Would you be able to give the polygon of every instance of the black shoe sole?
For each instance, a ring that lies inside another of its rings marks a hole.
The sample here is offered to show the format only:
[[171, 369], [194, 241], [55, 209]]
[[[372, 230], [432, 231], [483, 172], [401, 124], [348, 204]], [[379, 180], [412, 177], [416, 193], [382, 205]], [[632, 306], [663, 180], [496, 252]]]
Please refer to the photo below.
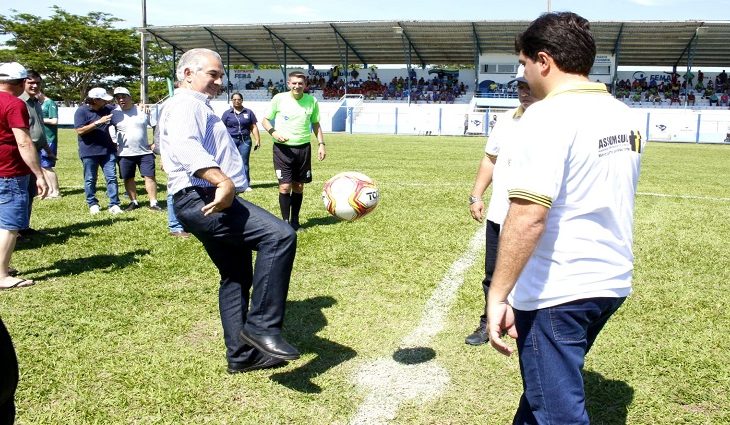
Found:
[[288, 364], [288, 362], [280, 359], [271, 358], [264, 362], [259, 364], [254, 364], [245, 367], [237, 368], [228, 367], [226, 371], [230, 374], [245, 373], [254, 371], [258, 370], [269, 369], [273, 369], [282, 367]]
[[269, 351], [269, 350], [262, 346], [257, 342], [250, 338], [242, 332], [240, 332], [239, 337], [249, 344], [251, 345], [263, 353], [271, 357], [278, 359], [290, 361], [291, 360], [296, 360], [300, 358], [300, 354], [290, 355], [281, 354]]

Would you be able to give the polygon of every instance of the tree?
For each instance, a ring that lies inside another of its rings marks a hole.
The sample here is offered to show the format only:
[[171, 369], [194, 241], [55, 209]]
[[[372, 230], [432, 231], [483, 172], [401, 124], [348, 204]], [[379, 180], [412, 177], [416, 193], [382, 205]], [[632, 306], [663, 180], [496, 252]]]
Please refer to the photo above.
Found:
[[119, 83], [133, 81], [139, 73], [139, 39], [131, 29], [117, 29], [112, 25], [121, 20], [103, 12], [92, 12], [84, 16], [70, 14], [57, 6], [53, 6], [54, 14], [47, 19], [10, 9], [15, 14], [9, 17], [0, 14], [0, 33], [8, 34], [11, 38], [5, 44], [11, 49], [0, 49], [0, 61], [17, 61], [29, 69], [34, 69], [44, 76], [45, 91], [53, 98], [67, 102], [83, 100], [90, 87], [100, 86], [109, 88]]

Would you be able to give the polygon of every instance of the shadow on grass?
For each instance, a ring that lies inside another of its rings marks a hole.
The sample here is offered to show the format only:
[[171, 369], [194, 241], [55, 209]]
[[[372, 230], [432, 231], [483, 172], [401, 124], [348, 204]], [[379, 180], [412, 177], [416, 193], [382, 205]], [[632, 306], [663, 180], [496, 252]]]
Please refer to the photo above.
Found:
[[323, 329], [327, 324], [327, 320], [321, 309], [333, 306], [336, 302], [334, 298], [327, 296], [323, 296], [300, 301], [288, 302], [287, 307], [288, 322], [297, 325], [289, 326], [293, 334], [286, 337], [304, 353], [313, 353], [317, 356], [308, 363], [288, 372], [277, 373], [271, 376], [272, 380], [288, 388], [304, 393], [320, 393], [321, 389], [318, 385], [312, 382], [312, 378], [322, 375], [332, 368], [356, 356], [356, 351], [351, 348], [317, 336], [316, 333]]
[[118, 222], [131, 221], [136, 220], [130, 217], [120, 217], [118, 218], [108, 218], [85, 222], [76, 223], [65, 226], [45, 228], [41, 230], [43, 233], [29, 238], [18, 241], [15, 248], [16, 251], [35, 248], [51, 244], [62, 244], [68, 241], [71, 237], [86, 236], [90, 234], [84, 229], [110, 226]]
[[256, 189], [261, 188], [259, 189], [272, 188], [278, 188], [278, 183], [274, 182], [271, 182], [267, 183], [254, 183], [250, 184], [250, 185], [252, 189]]
[[67, 259], [59, 260], [54, 263], [47, 266], [34, 269], [22, 270], [25, 275], [32, 276], [34, 280], [38, 280], [77, 275], [94, 270], [106, 270], [109, 272], [117, 271], [137, 262], [140, 256], [148, 255], [151, 251], [146, 249], [139, 249], [122, 254], [102, 254], [68, 260]]
[[339, 223], [341, 220], [336, 218], [332, 216], [322, 216], [324, 217], [319, 217], [308, 219], [300, 227], [304, 229], [317, 226], [331, 225]]
[[634, 390], [629, 385], [622, 381], [618, 380], [611, 380], [604, 378], [601, 374], [590, 371], [584, 371], [584, 375], [586, 398], [586, 407], [592, 424], [609, 425], [625, 425], [627, 420], [627, 413], [628, 407], [633, 399]]
[[406, 365], [413, 365], [428, 362], [436, 357], [436, 353], [431, 347], [413, 347], [411, 348], [400, 348], [393, 353], [392, 357], [397, 362]]

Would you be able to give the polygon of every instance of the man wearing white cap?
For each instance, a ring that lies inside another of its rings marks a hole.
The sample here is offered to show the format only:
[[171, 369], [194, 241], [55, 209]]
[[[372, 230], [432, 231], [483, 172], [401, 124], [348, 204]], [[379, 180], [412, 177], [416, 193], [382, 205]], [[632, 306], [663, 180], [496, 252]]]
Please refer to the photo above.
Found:
[[113, 142], [108, 130], [113, 108], [107, 104], [113, 99], [103, 88], [96, 87], [90, 90], [84, 104], [79, 107], [74, 115], [74, 126], [78, 135], [79, 156], [83, 164], [84, 176], [84, 187], [87, 203], [91, 214], [96, 214], [100, 212], [99, 202], [95, 195], [98, 170], [101, 166], [106, 182], [106, 193], [110, 201], [109, 212], [113, 214], [121, 214], [116, 175], [116, 146]]
[[28, 227], [28, 184], [30, 173], [35, 175], [38, 194], [44, 198], [48, 188], [41, 169], [37, 152], [30, 136], [29, 114], [25, 103], [17, 97], [24, 91], [24, 83], [28, 72], [19, 64], [14, 62], [0, 65], [0, 197], [3, 201], [0, 205], [0, 289], [6, 289], [32, 285], [34, 281], [9, 276], [9, 265], [19, 231]]
[[155, 159], [152, 149], [148, 142], [147, 131], [149, 120], [148, 115], [138, 109], [133, 102], [129, 91], [123, 87], [118, 87], [114, 89], [114, 96], [119, 106], [112, 113], [111, 124], [116, 130], [117, 154], [119, 158], [120, 174], [124, 182], [125, 187], [130, 199], [130, 204], [124, 211], [129, 211], [140, 208], [137, 198], [135, 179], [135, 169], [138, 168], [144, 180], [146, 189], [149, 199], [149, 208], [154, 211], [162, 211], [157, 202], [157, 183], [155, 177]]
[[504, 157], [499, 153], [504, 153], [507, 147], [515, 139], [517, 125], [526, 109], [537, 100], [531, 94], [529, 86], [524, 76], [524, 66], [519, 66], [516, 78], [507, 84], [517, 82], [517, 90], [520, 106], [507, 111], [498, 119], [489, 136], [485, 149], [485, 155], [481, 160], [473, 188], [469, 198], [470, 211], [473, 218], [479, 222], [483, 221], [485, 212], [482, 197], [487, 188], [492, 184], [492, 193], [486, 215], [487, 221], [486, 232], [485, 275], [482, 284], [485, 300], [484, 312], [481, 316], [479, 325], [473, 333], [466, 337], [465, 342], [471, 345], [480, 345], [488, 342], [486, 307], [486, 301], [496, 262], [500, 228], [504, 221], [509, 207], [509, 201], [504, 181], [504, 162], [497, 159]]

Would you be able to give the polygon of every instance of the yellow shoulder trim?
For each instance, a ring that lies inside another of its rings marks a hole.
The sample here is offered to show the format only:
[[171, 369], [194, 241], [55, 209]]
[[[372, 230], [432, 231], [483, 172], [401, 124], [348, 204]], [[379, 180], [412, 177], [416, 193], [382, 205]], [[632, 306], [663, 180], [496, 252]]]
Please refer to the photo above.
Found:
[[518, 189], [512, 189], [514, 190], [509, 190], [508, 195], [509, 199], [516, 198], [526, 200], [530, 202], [538, 204], [543, 206], [547, 208], [551, 208], [552, 202], [552, 198], [550, 197], [534, 193], [526, 190]]

